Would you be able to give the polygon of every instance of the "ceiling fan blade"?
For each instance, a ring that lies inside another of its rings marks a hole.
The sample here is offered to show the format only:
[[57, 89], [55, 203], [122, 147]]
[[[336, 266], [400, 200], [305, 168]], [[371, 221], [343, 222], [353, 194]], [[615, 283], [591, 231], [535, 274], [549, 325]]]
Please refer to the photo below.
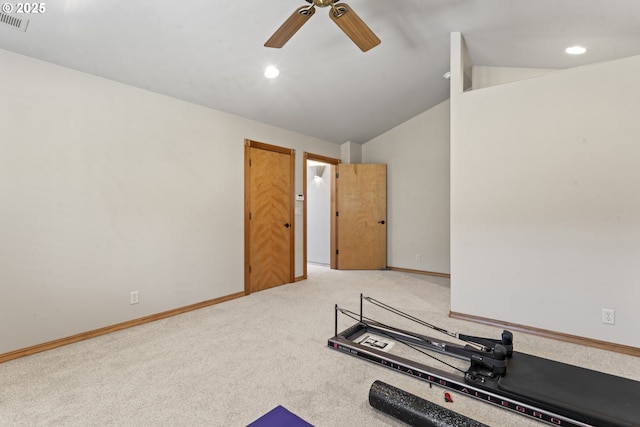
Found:
[[287, 42], [307, 21], [315, 12], [315, 7], [304, 6], [297, 9], [275, 32], [264, 45], [265, 47], [280, 48], [284, 46]]
[[[344, 3], [340, 3], [330, 10], [329, 14], [331, 18], [356, 45], [364, 52], [365, 52], [381, 43], [380, 39], [372, 31], [350, 7]], [[340, 14], [335, 14], [336, 9]]]

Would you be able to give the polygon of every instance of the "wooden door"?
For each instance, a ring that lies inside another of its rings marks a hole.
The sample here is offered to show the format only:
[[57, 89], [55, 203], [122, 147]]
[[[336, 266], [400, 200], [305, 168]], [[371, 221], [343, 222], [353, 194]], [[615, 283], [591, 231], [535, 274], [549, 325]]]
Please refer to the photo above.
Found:
[[341, 164], [336, 166], [336, 232], [337, 238], [336, 265], [337, 269], [359, 269], [366, 270], [386, 268], [386, 164]]
[[247, 141], [245, 147], [245, 293], [251, 293], [294, 281], [294, 240], [293, 185], [294, 151], [253, 141]]

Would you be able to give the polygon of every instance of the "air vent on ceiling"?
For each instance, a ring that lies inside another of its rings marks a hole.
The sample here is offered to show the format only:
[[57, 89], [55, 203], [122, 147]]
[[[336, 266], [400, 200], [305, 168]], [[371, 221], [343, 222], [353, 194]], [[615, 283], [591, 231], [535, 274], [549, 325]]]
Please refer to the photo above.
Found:
[[23, 19], [19, 18], [0, 12], [0, 23], [22, 31], [26, 32], [29, 23], [29, 19]]

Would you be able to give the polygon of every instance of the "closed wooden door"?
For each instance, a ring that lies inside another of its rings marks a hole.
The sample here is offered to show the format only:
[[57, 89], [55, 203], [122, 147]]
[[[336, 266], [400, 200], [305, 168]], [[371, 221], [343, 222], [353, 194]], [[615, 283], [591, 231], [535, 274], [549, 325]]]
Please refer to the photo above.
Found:
[[337, 171], [336, 180], [336, 230], [337, 238], [336, 265], [338, 269], [359, 269], [366, 270], [386, 268], [386, 164], [341, 164], [336, 166]]
[[245, 210], [247, 216], [245, 222], [246, 249], [245, 254], [245, 293], [251, 293], [294, 281], [294, 260], [293, 185], [293, 150], [252, 141], [248, 141], [245, 150], [245, 166], [246, 170], [245, 183]]

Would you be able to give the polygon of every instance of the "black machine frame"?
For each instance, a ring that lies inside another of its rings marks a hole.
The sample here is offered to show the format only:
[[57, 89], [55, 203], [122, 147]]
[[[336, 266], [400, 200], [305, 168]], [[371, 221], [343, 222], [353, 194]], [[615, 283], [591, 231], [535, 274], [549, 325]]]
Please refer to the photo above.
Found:
[[[633, 396], [640, 397], [640, 383], [544, 359], [513, 351], [513, 337], [509, 331], [504, 331], [500, 339], [481, 338], [452, 333], [429, 324], [374, 299], [360, 294], [360, 314], [335, 306], [335, 335], [328, 340], [328, 346], [333, 349], [402, 373], [490, 404], [554, 426], [584, 427], [593, 426], [627, 426], [638, 425], [627, 415], [620, 417], [616, 412], [638, 411], [627, 408], [635, 402]], [[552, 395], [549, 399], [512, 390], [501, 386], [501, 378], [508, 377], [509, 363], [516, 363], [520, 366], [529, 361], [546, 365], [577, 371], [581, 375], [590, 375], [596, 382], [604, 378], [606, 383], [602, 393], [613, 391], [624, 392], [632, 391], [629, 404], [611, 402], [613, 406], [609, 413], [604, 408], [604, 414], [588, 413], [554, 400]], [[422, 353], [426, 351], [443, 354], [470, 361], [469, 369], [455, 373], [440, 369], [368, 346], [360, 344], [355, 340], [366, 333], [388, 337], [407, 345]], [[372, 303], [401, 316], [467, 342], [464, 346], [389, 326], [363, 316], [363, 300]], [[338, 333], [338, 316], [341, 312], [358, 323]]]

